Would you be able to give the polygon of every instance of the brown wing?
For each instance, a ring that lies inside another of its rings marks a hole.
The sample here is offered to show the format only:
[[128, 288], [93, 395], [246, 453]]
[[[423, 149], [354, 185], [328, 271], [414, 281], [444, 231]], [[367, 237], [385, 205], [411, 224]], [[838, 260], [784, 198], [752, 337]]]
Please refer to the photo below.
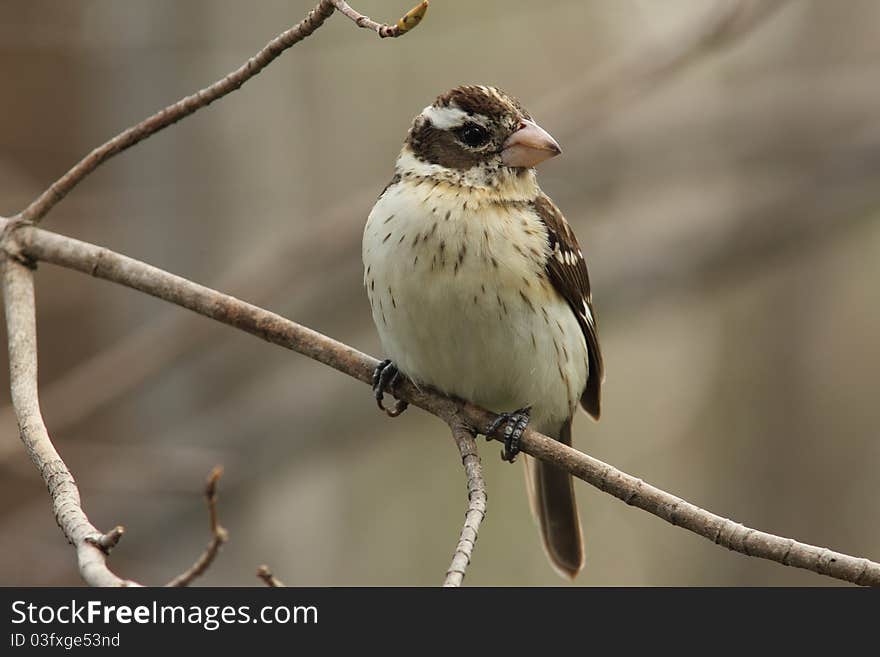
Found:
[[538, 215], [547, 227], [550, 253], [546, 266], [548, 276], [555, 289], [561, 294], [573, 311], [584, 334], [588, 350], [589, 368], [588, 380], [580, 400], [582, 407], [597, 421], [600, 415], [601, 387], [604, 377], [604, 366], [599, 344], [595, 315], [593, 311], [588, 270], [576, 237], [560, 211], [547, 196], [542, 194], [534, 202], [534, 207]]

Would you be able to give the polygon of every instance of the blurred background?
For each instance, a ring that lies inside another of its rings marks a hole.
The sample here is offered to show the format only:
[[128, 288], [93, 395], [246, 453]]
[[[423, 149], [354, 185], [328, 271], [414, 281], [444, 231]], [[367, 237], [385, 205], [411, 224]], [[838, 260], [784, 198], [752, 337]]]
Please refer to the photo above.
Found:
[[[619, 0], [433, 0], [425, 23], [404, 39], [382, 41], [338, 16], [234, 94], [114, 159], [84, 182], [45, 219], [45, 227], [120, 251], [270, 309], [379, 357], [380, 353], [361, 281], [360, 240], [365, 215], [392, 174], [393, 163], [412, 117], [447, 88], [466, 82], [494, 84], [513, 93], [560, 142], [565, 155], [541, 166], [540, 181], [576, 228], [589, 263], [608, 374], [601, 424], [577, 417], [575, 446], [690, 501], [747, 525], [860, 556], [880, 558], [880, 446], [878, 277], [880, 273], [880, 2], [730, 2]], [[445, 424], [415, 408], [393, 422], [378, 412], [367, 387], [311, 361], [144, 295], [44, 264], [37, 274], [40, 373], [45, 417], [57, 447], [78, 479], [86, 512], [101, 529], [123, 523], [127, 534], [109, 562], [120, 575], [158, 585], [189, 566], [209, 539], [202, 484], [213, 465], [223, 464], [219, 511], [230, 541], [200, 584], [256, 585], [255, 568], [265, 562], [290, 585], [435, 585], [443, 581], [465, 508], [464, 475]], [[206, 0], [0, 0], [0, 215], [11, 216], [90, 149], [154, 111], [220, 78], [309, 11], [314, 2]], [[589, 555], [578, 585], [826, 585], [835, 580], [732, 553], [580, 483], [578, 489]], [[20, 447], [5, 385], [0, 412], [0, 585], [78, 585], [74, 555], [55, 525], [43, 484]], [[527, 508], [521, 468], [501, 463], [497, 442], [482, 449], [490, 506], [466, 585], [556, 585]], [[394, 21], [411, 3], [358, 0], [355, 8], [378, 20]]]

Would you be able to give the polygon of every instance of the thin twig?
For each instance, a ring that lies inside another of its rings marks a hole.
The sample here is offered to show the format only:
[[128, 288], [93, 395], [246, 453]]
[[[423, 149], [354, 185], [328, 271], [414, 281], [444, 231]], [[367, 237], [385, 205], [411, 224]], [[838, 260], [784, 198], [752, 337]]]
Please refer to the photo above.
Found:
[[218, 465], [212, 471], [207, 480], [205, 488], [205, 496], [208, 508], [211, 534], [211, 540], [204, 551], [189, 569], [179, 575], [166, 584], [167, 587], [186, 587], [196, 578], [202, 575], [210, 566], [218, 555], [221, 548], [228, 539], [228, 532], [219, 524], [217, 509], [217, 488], [219, 480], [223, 473], [223, 467]]
[[453, 438], [459, 450], [467, 479], [468, 503], [464, 522], [454, 554], [444, 582], [444, 587], [460, 587], [471, 559], [481, 524], [486, 515], [487, 499], [486, 488], [482, 473], [482, 468], [476, 445], [474, 430], [465, 422], [459, 418], [450, 423]]
[[355, 22], [356, 26], [376, 32], [380, 38], [399, 37], [410, 31], [419, 25], [427, 11], [429, 4], [428, 0], [424, 0], [405, 14], [393, 25], [379, 23], [356, 11], [343, 0], [332, 0], [333, 4], [338, 11]]
[[107, 160], [150, 136], [192, 114], [222, 97], [238, 89], [246, 82], [260, 72], [287, 49], [311, 35], [334, 12], [334, 3], [330, 0], [323, 0], [298, 24], [283, 32], [236, 70], [207, 87], [182, 99], [125, 130], [89, 153], [17, 215], [18, 219], [36, 223], [44, 216], [90, 173]]
[[22, 441], [32, 461], [39, 471], [48, 488], [56, 520], [62, 531], [77, 553], [79, 571], [84, 581], [93, 586], [138, 586], [135, 582], [118, 577], [106, 565], [107, 552], [118, 540], [122, 533], [121, 528], [117, 528], [105, 535], [92, 525], [82, 508], [79, 491], [72, 475], [53, 445], [41, 414], [38, 392], [36, 326], [33, 272], [17, 257], [7, 253], [3, 259], [3, 288], [8, 337], [11, 394]]
[[261, 579], [268, 587], [285, 587], [286, 585], [276, 578], [267, 565], [261, 565], [257, 570], [257, 577]]
[[108, 532], [94, 538], [87, 538], [87, 540], [107, 554], [118, 544], [124, 534], [125, 530], [123, 526], [118, 525]]
[[[24, 224], [7, 236], [7, 253], [21, 253], [32, 259], [48, 262], [115, 282], [176, 304], [294, 351], [334, 368], [369, 385], [378, 361], [336, 340], [263, 309], [110, 250]], [[527, 429], [521, 442], [522, 451], [559, 467], [588, 483], [624, 501], [737, 552], [816, 572], [841, 580], [863, 585], [880, 585], [880, 564], [874, 562], [750, 529], [698, 507], [539, 433]], [[395, 391], [397, 397], [432, 413], [450, 424], [461, 417], [472, 427], [487, 427], [496, 416], [470, 404], [457, 402], [425, 388], [420, 389], [405, 381]], [[6, 229], [7, 220], [0, 220], [0, 232]]]
[[125, 130], [92, 151], [69, 170], [15, 217], [23, 221], [37, 223], [80, 182], [99, 166], [112, 157], [167, 127], [185, 118], [237, 89], [264, 69], [286, 50], [314, 33], [337, 8], [359, 26], [374, 30], [382, 37], [398, 37], [410, 31], [420, 23], [427, 10], [428, 4], [426, 0], [409, 11], [393, 26], [379, 24], [360, 14], [341, 0], [320, 0], [317, 6], [301, 21], [275, 38], [237, 69], [211, 85], [178, 101]]
[[[559, 95], [545, 100], [532, 109], [541, 114], [559, 114], [572, 104], [582, 107], [592, 120], [616, 116], [621, 106], [627, 106], [646, 93], [663, 85], [706, 55], [733, 44], [761, 24], [788, 0], [739, 0], [733, 3], [725, 0], [694, 24], [660, 44], [652, 43], [576, 83], [566, 85]], [[181, 330], [181, 319], [161, 318], [154, 323], [142, 326], [133, 334], [90, 359], [81, 363], [42, 389], [42, 401], [53, 408], [53, 426], [60, 431], [127, 392], [175, 358], [206, 342], [196, 329]], [[665, 292], [679, 289], [670, 283], [667, 271], [671, 262], [685, 275], [688, 282], [705, 278], [692, 272], [692, 258], [669, 258], [662, 252], [652, 252], [651, 264], [661, 263], [664, 268], [660, 275], [652, 271], [643, 275], [644, 264], [621, 269], [622, 286], [616, 280], [601, 286], [606, 290], [604, 310], [608, 314], [609, 304], [624, 305], [635, 297], [656, 299]], [[273, 260], [295, 267], [304, 260], [301, 256], [292, 257], [286, 249], [278, 249], [278, 240], [274, 237], [269, 243], [251, 249], [260, 270], [273, 267]], [[314, 241], [334, 251], [345, 251], [360, 233], [333, 226], [333, 239]], [[255, 278], [250, 270], [238, 263], [241, 273], [234, 272], [213, 283], [217, 289], [239, 288]], [[0, 443], [0, 464], [14, 454], [13, 443]], [[847, 213], [847, 221], [837, 217], [836, 225], [849, 227], [863, 215]], [[711, 263], [741, 262], [726, 256], [726, 251], [718, 256], [704, 259]], [[803, 223], [797, 222], [783, 231], [795, 241]], [[113, 385], [97, 388], [82, 383], [113, 378]], [[338, 10], [357, 23], [358, 13], [346, 4], [347, 10]], [[76, 404], [67, 404], [71, 390], [79, 391]], [[136, 364], [122, 371], [115, 365], [122, 361]], [[12, 412], [10, 407], [0, 408], [0, 420]], [[578, 134], [582, 133], [584, 114], [578, 114]], [[326, 221], [315, 221], [318, 228], [326, 228]], [[771, 223], [761, 219], [756, 225], [765, 226]], [[266, 291], [263, 283], [253, 294]], [[661, 289], [646, 292], [651, 284]], [[700, 250], [690, 250], [688, 254], [700, 255]], [[286, 275], [295, 277], [296, 271], [287, 271]], [[818, 189], [810, 183], [808, 190]], [[325, 255], [327, 261], [336, 256]]]

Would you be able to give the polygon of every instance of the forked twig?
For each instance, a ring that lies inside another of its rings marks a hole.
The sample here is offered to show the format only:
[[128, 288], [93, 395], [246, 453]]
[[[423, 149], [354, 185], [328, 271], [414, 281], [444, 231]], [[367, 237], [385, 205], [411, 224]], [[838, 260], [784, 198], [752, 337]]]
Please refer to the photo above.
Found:
[[322, 0], [302, 21], [273, 39], [237, 69], [202, 90], [183, 98], [130, 127], [92, 151], [77, 163], [17, 215], [14, 219], [36, 223], [45, 215], [88, 175], [107, 160], [234, 91], [258, 74], [285, 51], [314, 33], [336, 9], [362, 27], [374, 30], [382, 37], [398, 37], [410, 31], [420, 23], [427, 10], [428, 4], [426, 0], [409, 11], [393, 26], [376, 23], [354, 10], [342, 0]]
[[79, 491], [72, 475], [53, 444], [43, 419], [39, 403], [34, 283], [33, 274], [28, 262], [18, 254], [2, 253], [4, 302], [7, 326], [12, 403], [16, 414], [21, 439], [32, 461], [37, 468], [48, 488], [56, 521], [67, 539], [76, 549], [80, 574], [85, 581], [94, 586], [138, 586], [136, 582], [121, 578], [111, 571], [106, 564], [107, 553], [123, 533], [119, 527], [106, 534], [98, 530], [90, 521], [82, 509]]
[[[110, 250], [24, 224], [7, 237], [7, 250], [33, 260], [49, 262], [121, 284], [176, 304], [304, 355], [370, 385], [379, 362], [351, 347], [269, 311]], [[808, 570], [861, 585], [880, 585], [880, 563], [754, 530], [712, 513], [535, 431], [526, 429], [520, 444], [521, 451], [552, 464], [631, 505], [635, 506], [737, 552]], [[496, 416], [473, 405], [452, 400], [426, 388], [418, 388], [404, 380], [395, 390], [395, 397], [431, 412], [451, 425], [460, 419], [472, 427], [488, 427]], [[8, 220], [0, 220], [1, 231]]]
[[[337, 9], [360, 27], [376, 31], [380, 37], [396, 37], [411, 31], [424, 17], [429, 3], [422, 2], [392, 26], [380, 24], [355, 11], [342, 0], [322, 0], [303, 21], [275, 39], [240, 68], [204, 90], [183, 99], [130, 128], [91, 152], [12, 220], [0, 218], [3, 264], [3, 281], [13, 405], [24, 445], [48, 487], [57, 523], [76, 549], [82, 578], [91, 585], [137, 585], [110, 572], [105, 558], [124, 533], [122, 526], [101, 534], [85, 516], [74, 479], [53, 445], [40, 412], [37, 382], [37, 356], [32, 261], [40, 260], [71, 268], [142, 291], [298, 352], [369, 384], [376, 361], [348, 346], [263, 309], [111, 251], [26, 225], [39, 220], [82, 180], [106, 160], [234, 90], [263, 69], [288, 48], [313, 33]], [[619, 499], [735, 551], [862, 585], [880, 585], [880, 564], [752, 529], [703, 509], [532, 430], [525, 431], [520, 444], [521, 450], [554, 465]], [[484, 410], [405, 383], [394, 393], [404, 402], [415, 404], [445, 420], [452, 430], [467, 476], [469, 498], [465, 521], [444, 585], [461, 585], [486, 509], [486, 493], [472, 427], [488, 425], [495, 417]], [[721, 12], [683, 48], [678, 48], [668, 58], [654, 58], [648, 83], [667, 77], [683, 67], [693, 56], [746, 32], [785, 0], [776, 0], [759, 5], [740, 3], [727, 12]], [[168, 584], [183, 587], [206, 570], [226, 540], [226, 531], [217, 523], [216, 488], [221, 471], [215, 468], [205, 488], [213, 540], [192, 567]], [[261, 566], [257, 574], [268, 586], [283, 586], [266, 566]], [[626, 100], [634, 92], [626, 87], [617, 96]]]

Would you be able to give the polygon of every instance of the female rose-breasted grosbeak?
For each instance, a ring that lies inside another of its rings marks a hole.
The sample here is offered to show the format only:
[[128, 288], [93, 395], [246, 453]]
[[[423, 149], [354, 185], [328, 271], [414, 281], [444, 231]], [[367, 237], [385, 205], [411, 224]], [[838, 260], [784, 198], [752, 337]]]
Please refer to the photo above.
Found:
[[[513, 460], [518, 439], [528, 420], [539, 431], [570, 445], [572, 419], [579, 402], [592, 417], [598, 420], [603, 369], [586, 265], [575, 235], [558, 208], [539, 188], [533, 166], [562, 152], [551, 136], [535, 123], [517, 100], [492, 87], [463, 85], [442, 95], [415, 118], [396, 164], [394, 176], [368, 216], [363, 239], [364, 279], [379, 336], [391, 366], [377, 372], [377, 399], [397, 369], [412, 380], [503, 414], [507, 427], [504, 458]], [[583, 542], [570, 474], [526, 456], [527, 488], [550, 561], [562, 573], [573, 578], [584, 565]]]

